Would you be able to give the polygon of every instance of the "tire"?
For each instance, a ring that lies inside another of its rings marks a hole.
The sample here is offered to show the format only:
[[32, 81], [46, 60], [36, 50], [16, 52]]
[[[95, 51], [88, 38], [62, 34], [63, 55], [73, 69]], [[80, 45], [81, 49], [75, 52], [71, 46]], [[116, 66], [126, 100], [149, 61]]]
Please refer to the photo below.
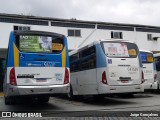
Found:
[[40, 103], [45, 103], [49, 102], [49, 97], [41, 97], [39, 98], [38, 99]]
[[10, 101], [8, 97], [4, 97], [5, 105], [10, 105]]
[[120, 97], [125, 98], [130, 98], [134, 97], [134, 93], [125, 93], [123, 94], [119, 94]]
[[71, 84], [70, 87], [70, 91], [67, 95], [68, 99], [70, 100], [74, 100], [75, 98], [75, 96], [73, 94], [73, 90]]
[[17, 102], [16, 101], [15, 97], [4, 97], [5, 105], [13, 105]]
[[159, 82], [157, 85], [157, 91], [155, 92], [159, 93], [160, 91], [159, 86]]
[[97, 101], [102, 100], [103, 100], [105, 96], [103, 95], [94, 95], [93, 98], [95, 100], [99, 100]]

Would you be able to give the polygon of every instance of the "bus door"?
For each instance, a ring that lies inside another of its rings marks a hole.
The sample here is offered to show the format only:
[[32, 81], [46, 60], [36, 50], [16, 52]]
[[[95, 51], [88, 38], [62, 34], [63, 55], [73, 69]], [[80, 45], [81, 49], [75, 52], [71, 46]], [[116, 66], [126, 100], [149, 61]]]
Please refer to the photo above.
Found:
[[87, 49], [80, 51], [82, 52], [79, 52], [80, 61], [79, 62], [80, 70], [78, 74], [78, 89], [79, 87], [78, 91], [82, 94], [86, 94], [86, 90], [88, 94], [94, 94], [96, 90], [97, 86], [97, 79], [95, 78], [97, 78], [96, 74], [97, 76], [96, 65], [96, 50], [95, 46], [91, 46], [93, 47], [85, 48]]
[[138, 49], [137, 45], [133, 43], [123, 42], [103, 42], [103, 44], [102, 45], [107, 58], [106, 60], [107, 64], [107, 70], [106, 68], [107, 74], [107, 81], [109, 85], [123, 85], [140, 84], [141, 82], [141, 72], [139, 59], [138, 54]]

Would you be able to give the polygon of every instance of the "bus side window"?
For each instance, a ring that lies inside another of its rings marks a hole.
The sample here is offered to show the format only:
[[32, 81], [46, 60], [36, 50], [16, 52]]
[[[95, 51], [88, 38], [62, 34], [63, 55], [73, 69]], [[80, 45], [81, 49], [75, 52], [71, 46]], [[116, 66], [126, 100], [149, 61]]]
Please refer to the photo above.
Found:
[[157, 71], [160, 71], [160, 57], [156, 57], [158, 58], [155, 58], [156, 68]]
[[80, 60], [81, 70], [87, 70], [96, 68], [96, 53], [95, 46], [91, 47], [87, 49], [80, 52]]
[[71, 72], [74, 72], [79, 71], [79, 63], [78, 65], [79, 61], [78, 58], [79, 60], [79, 54], [78, 53], [73, 55], [70, 57], [70, 68]]

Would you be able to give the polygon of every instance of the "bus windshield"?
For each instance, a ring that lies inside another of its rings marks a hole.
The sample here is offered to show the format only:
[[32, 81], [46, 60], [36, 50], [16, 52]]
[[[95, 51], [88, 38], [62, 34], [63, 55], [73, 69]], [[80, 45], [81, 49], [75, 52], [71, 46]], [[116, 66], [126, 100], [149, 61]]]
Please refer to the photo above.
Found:
[[153, 54], [152, 53], [144, 52], [140, 52], [142, 63], [153, 63], [154, 61]]
[[107, 56], [107, 57], [122, 58], [136, 58], [138, 53], [138, 49], [137, 45], [133, 43], [123, 42], [103, 42], [103, 47], [104, 51]]
[[18, 48], [21, 52], [32, 52], [36, 53], [38, 52], [45, 53], [49, 53], [58, 52], [62, 51], [63, 47], [63, 40], [60, 38], [55, 38], [50, 36], [46, 36], [30, 35], [17, 35], [16, 38], [16, 44]]

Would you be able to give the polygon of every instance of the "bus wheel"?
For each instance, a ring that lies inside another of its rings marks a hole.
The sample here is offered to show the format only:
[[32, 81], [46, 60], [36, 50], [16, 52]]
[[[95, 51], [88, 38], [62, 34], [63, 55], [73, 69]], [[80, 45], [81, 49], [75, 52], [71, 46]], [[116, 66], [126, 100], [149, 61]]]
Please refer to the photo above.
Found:
[[8, 97], [4, 97], [5, 105], [10, 105], [10, 101]]
[[134, 93], [125, 93], [123, 94], [119, 94], [120, 97], [125, 98], [130, 98], [134, 97]]
[[16, 103], [14, 102], [16, 102], [14, 97], [4, 97], [5, 101], [5, 105], [12, 105]]
[[159, 86], [159, 82], [157, 85], [157, 91], [155, 92], [159, 93], [160, 91]]
[[46, 97], [41, 97], [39, 98], [39, 102], [44, 103], [50, 102], [49, 101], [49, 97], [48, 96]]
[[94, 94], [93, 99], [97, 101], [102, 100], [106, 97], [103, 95], [95, 95]]
[[70, 84], [70, 91], [67, 95], [67, 96], [69, 100], [74, 100], [73, 89], [72, 91], [72, 86]]

